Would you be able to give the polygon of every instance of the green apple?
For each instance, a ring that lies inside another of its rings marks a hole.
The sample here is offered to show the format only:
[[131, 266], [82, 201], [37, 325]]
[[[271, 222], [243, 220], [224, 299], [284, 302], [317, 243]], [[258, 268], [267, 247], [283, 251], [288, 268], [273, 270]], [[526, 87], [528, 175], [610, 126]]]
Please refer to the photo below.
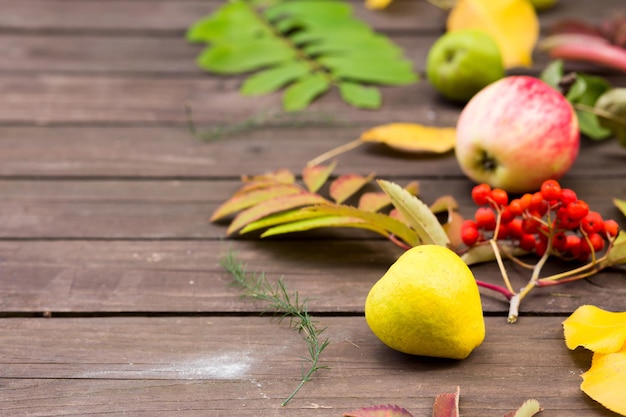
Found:
[[426, 72], [429, 82], [445, 97], [453, 101], [466, 102], [484, 87], [504, 77], [505, 71], [501, 53], [494, 39], [487, 33], [480, 30], [469, 29], [449, 32], [440, 37], [431, 47], [427, 57]]

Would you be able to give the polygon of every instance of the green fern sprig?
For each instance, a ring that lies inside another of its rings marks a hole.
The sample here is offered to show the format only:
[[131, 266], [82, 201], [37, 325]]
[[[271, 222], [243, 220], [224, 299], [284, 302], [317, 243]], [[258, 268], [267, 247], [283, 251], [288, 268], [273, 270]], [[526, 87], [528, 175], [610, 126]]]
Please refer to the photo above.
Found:
[[245, 0], [233, 0], [191, 26], [186, 35], [190, 42], [208, 43], [207, 47], [198, 57], [198, 65], [208, 71], [218, 74], [237, 74], [258, 71], [247, 78], [240, 88], [243, 95], [257, 95], [271, 93], [284, 87], [283, 106], [286, 111], [298, 111], [307, 107], [313, 100], [333, 87], [337, 87], [343, 99], [353, 106], [372, 109], [380, 107], [381, 101], [380, 91], [372, 84], [403, 85], [415, 82], [418, 78], [411, 61], [404, 58], [402, 50], [383, 35], [376, 33], [365, 23], [353, 17], [351, 5], [335, 0], [306, 0], [282, 1], [262, 9]]
[[302, 334], [307, 345], [308, 357], [302, 357], [305, 361], [311, 363], [307, 371], [303, 366], [302, 378], [298, 386], [280, 405], [284, 406], [293, 399], [300, 389], [310, 380], [314, 373], [322, 369], [326, 369], [329, 367], [320, 364], [320, 356], [323, 351], [330, 343], [328, 339], [321, 340], [320, 337], [325, 329], [318, 329], [307, 310], [307, 300], [300, 300], [297, 290], [290, 294], [281, 278], [273, 287], [264, 274], [251, 274], [247, 273], [245, 265], [238, 261], [230, 251], [221, 261], [221, 265], [233, 276], [232, 284], [243, 290], [243, 295], [248, 298], [268, 304], [268, 310], [279, 314], [279, 322], [288, 317], [290, 327]]

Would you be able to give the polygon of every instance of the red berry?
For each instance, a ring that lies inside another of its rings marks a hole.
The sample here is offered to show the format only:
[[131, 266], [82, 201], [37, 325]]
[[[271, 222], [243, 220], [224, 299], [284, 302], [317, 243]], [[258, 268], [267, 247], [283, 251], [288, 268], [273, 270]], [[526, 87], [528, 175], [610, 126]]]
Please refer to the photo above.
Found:
[[522, 214], [525, 209], [523, 208], [522, 203], [520, 199], [513, 199], [509, 204], [508, 208], [510, 212], [513, 216], [518, 216]]
[[614, 220], [610, 219], [604, 221], [604, 230], [607, 234], [608, 236], [613, 237], [617, 236], [617, 235], [619, 231], [619, 224]]
[[541, 192], [537, 192], [532, 195], [529, 208], [530, 211], [534, 212], [537, 217], [543, 217], [547, 212], [549, 208], [549, 204], [544, 198]]
[[491, 187], [485, 183], [474, 186], [471, 193], [472, 198], [475, 203], [480, 206], [486, 205], [491, 194]]
[[472, 225], [465, 227], [465, 224], [461, 230], [461, 238], [464, 244], [468, 246], [472, 246], [478, 241], [480, 234], [476, 227]]
[[522, 211], [528, 210], [530, 208], [531, 202], [533, 195], [529, 193], [525, 193], [520, 199], [520, 203], [522, 208]]
[[560, 199], [561, 203], [565, 206], [569, 204], [578, 200], [576, 193], [572, 190], [567, 188], [561, 190], [561, 194]]
[[516, 215], [511, 211], [510, 206], [505, 206], [501, 211], [501, 223], [506, 224], [510, 223], [515, 217]]
[[536, 241], [535, 247], [535, 251], [537, 255], [541, 257], [542, 256], [544, 255], [547, 249], [547, 240], [542, 240], [540, 239]]
[[582, 220], [589, 212], [589, 206], [585, 201], [581, 200], [577, 200], [572, 202], [566, 206], [567, 214], [570, 219], [575, 220]]
[[523, 222], [521, 218], [516, 218], [509, 222], [508, 225], [508, 231], [510, 236], [514, 238], [521, 238], [524, 233], [522, 226]]
[[508, 228], [506, 224], [500, 223], [497, 234], [497, 239], [500, 240], [506, 239], [509, 235], [509, 233]]
[[580, 238], [580, 244], [581, 252], [589, 254], [593, 251], [596, 252], [601, 251], [605, 245], [605, 241], [599, 233], [592, 233], [587, 235], [587, 238]]
[[573, 258], [578, 258], [581, 252], [580, 245], [581, 240], [579, 236], [574, 234], [569, 234], [566, 238], [566, 242], [564, 252], [568, 255]]
[[523, 232], [529, 234], [533, 234], [537, 233], [539, 229], [540, 223], [536, 218], [532, 217], [529, 217], [522, 220], [522, 228]]
[[526, 251], [533, 251], [535, 248], [536, 244], [536, 240], [534, 235], [530, 234], [522, 234], [519, 240], [519, 247], [522, 249]]
[[579, 220], [572, 219], [569, 215], [568, 210], [564, 207], [559, 207], [556, 212], [556, 228], [563, 230], [573, 230], [578, 229], [580, 222]]
[[600, 233], [604, 231], [604, 221], [599, 212], [591, 211], [581, 220], [580, 225], [583, 231], [584, 231], [588, 234], [595, 233]]
[[493, 209], [486, 207], [479, 207], [476, 211], [475, 216], [475, 220], [478, 228], [486, 230], [493, 230], [496, 225], [496, 215]]
[[560, 199], [561, 195], [561, 186], [556, 180], [550, 179], [545, 181], [544, 181], [540, 188], [540, 192], [544, 199], [550, 202], [555, 201]]
[[508, 203], [508, 194], [505, 190], [497, 188], [496, 188], [491, 191], [491, 195], [490, 196], [493, 201], [496, 205], [501, 207], [507, 205]]
[[560, 252], [562, 252], [566, 249], [567, 243], [567, 235], [562, 231], [554, 234], [552, 244], [555, 249]]

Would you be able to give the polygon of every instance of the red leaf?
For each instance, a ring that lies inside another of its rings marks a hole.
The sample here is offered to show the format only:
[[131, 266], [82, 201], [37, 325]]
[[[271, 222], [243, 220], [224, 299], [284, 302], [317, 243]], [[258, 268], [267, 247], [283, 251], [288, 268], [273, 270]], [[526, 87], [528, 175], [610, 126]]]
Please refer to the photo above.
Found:
[[460, 387], [457, 385], [455, 393], [444, 393], [440, 394], [436, 397], [435, 402], [433, 408], [433, 417], [459, 417], [459, 403]]
[[369, 407], [365, 407], [343, 414], [343, 417], [413, 417], [413, 415], [403, 408], [399, 406], [395, 405], [376, 405]]

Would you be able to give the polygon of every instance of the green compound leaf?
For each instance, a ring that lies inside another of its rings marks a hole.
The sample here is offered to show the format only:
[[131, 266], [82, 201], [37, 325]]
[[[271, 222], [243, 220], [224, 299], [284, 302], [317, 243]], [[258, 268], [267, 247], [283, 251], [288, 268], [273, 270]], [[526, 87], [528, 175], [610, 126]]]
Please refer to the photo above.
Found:
[[287, 88], [283, 97], [283, 106], [286, 111], [298, 111], [305, 108], [318, 96], [327, 91], [330, 87], [330, 81], [320, 73], [308, 75], [305, 78], [300, 79], [295, 83]]
[[297, 111], [306, 108], [311, 102], [334, 86], [338, 87], [344, 101], [356, 107], [370, 109], [380, 108], [381, 102], [380, 90], [368, 84], [405, 85], [417, 81], [418, 77], [413, 68], [412, 62], [403, 57], [403, 50], [386, 37], [373, 31], [368, 25], [354, 17], [351, 5], [345, 2], [336, 0], [317, 0], [277, 1], [265, 9], [245, 0], [233, 0], [217, 9], [213, 14], [198, 21], [189, 28], [186, 35], [188, 41], [206, 43], [207, 47], [197, 58], [198, 65], [207, 71], [217, 74], [239, 74], [254, 71], [260, 71], [249, 76], [241, 86], [241, 93], [245, 95], [257, 95], [271, 93], [285, 87], [283, 106], [286, 111]]

